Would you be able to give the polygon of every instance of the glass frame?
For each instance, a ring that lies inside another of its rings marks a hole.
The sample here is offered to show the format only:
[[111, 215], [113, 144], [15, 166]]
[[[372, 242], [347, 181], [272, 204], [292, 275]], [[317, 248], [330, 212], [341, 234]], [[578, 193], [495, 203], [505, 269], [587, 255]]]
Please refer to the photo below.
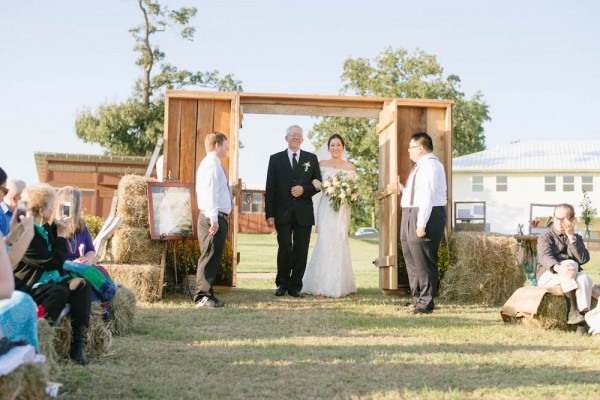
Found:
[[[197, 209], [195, 199], [195, 195], [192, 183], [156, 182], [148, 182], [148, 217], [151, 239], [158, 240], [197, 239]], [[161, 226], [161, 220], [169, 221], [173, 227], [167, 232], [162, 232], [164, 227]], [[188, 228], [191, 223], [191, 229]], [[177, 221], [176, 225], [173, 221]], [[181, 229], [183, 225], [185, 229]]]

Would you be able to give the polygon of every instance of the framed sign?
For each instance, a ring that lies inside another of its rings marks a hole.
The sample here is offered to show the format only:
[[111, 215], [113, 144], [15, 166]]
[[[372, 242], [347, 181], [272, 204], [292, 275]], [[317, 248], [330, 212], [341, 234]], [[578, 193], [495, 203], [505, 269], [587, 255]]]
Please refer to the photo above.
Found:
[[182, 239], [186, 238], [197, 239], [196, 214], [194, 210], [195, 203], [193, 185], [184, 183], [160, 182], [148, 182], [149, 216], [148, 214], [151, 238], [159, 240], [174, 239]]

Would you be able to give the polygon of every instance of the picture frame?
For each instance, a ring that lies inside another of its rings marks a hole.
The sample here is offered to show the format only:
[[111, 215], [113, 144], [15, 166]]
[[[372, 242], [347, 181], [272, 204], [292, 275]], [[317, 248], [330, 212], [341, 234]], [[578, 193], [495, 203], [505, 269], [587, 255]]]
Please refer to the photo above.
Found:
[[197, 239], [197, 215], [195, 195], [192, 183], [160, 182], [148, 182], [148, 218], [149, 222], [151, 239], [158, 240]]

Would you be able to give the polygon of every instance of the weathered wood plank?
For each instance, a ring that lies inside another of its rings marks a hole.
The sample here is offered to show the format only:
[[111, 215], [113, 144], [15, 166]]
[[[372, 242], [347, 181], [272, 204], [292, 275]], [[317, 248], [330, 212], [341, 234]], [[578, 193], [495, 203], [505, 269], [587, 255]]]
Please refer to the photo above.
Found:
[[178, 99], [170, 99], [166, 105], [167, 114], [165, 121], [165, 128], [164, 137], [165, 139], [163, 155], [164, 153], [164, 164], [163, 173], [165, 178], [169, 176], [169, 172], [174, 179], [178, 179], [179, 175], [180, 136], [180, 128], [181, 114], [182, 100]]
[[196, 145], [197, 108], [198, 100], [186, 99], [182, 101], [182, 109], [180, 149], [180, 156], [179, 181], [183, 183], [191, 183], [195, 180], [193, 179], [194, 171], [194, 164]]

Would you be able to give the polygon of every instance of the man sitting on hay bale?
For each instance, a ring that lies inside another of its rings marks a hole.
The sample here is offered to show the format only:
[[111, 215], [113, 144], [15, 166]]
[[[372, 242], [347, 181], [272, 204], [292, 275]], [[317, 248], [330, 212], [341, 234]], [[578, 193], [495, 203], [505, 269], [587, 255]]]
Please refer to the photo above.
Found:
[[554, 210], [552, 227], [540, 235], [537, 242], [538, 263], [537, 270], [538, 285], [542, 287], [552, 287], [560, 285], [567, 299], [568, 307], [568, 317], [567, 324], [572, 325], [578, 325], [584, 323], [583, 315], [591, 309], [592, 281], [590, 277], [581, 271], [580, 266], [588, 262], [590, 258], [589, 252], [585, 247], [582, 237], [574, 232], [575, 211], [572, 205], [563, 203], [557, 206]]

